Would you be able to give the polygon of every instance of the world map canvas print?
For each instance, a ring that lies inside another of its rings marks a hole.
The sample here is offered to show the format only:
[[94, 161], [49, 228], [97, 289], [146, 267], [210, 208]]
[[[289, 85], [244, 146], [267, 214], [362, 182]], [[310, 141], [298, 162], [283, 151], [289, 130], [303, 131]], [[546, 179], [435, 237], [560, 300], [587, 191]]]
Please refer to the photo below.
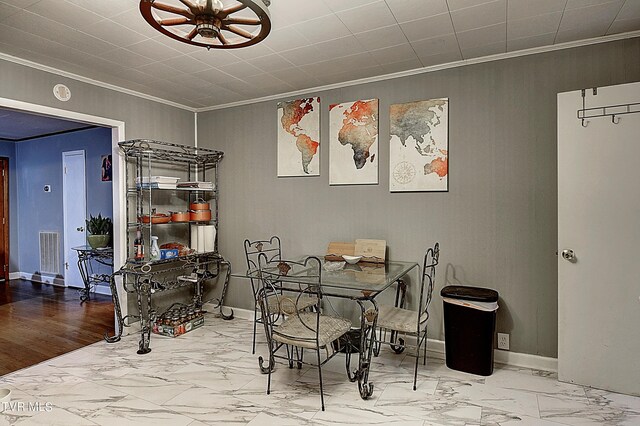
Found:
[[389, 186], [391, 192], [414, 191], [448, 191], [448, 98], [435, 99], [390, 105], [390, 169]]
[[302, 176], [318, 176], [320, 172], [319, 152], [320, 97], [315, 97], [277, 103], [278, 130], [277, 151], [278, 160], [277, 165], [277, 177]]
[[378, 184], [378, 99], [370, 99], [331, 105], [329, 121], [329, 140], [330, 185], [358, 184]]

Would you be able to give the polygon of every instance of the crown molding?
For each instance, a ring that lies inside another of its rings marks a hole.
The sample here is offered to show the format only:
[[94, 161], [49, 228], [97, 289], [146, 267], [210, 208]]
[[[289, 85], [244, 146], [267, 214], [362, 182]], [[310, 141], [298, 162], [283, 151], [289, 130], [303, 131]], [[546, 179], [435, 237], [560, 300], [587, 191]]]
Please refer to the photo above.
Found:
[[64, 77], [122, 93], [134, 96], [155, 102], [178, 108], [192, 112], [196, 112], [195, 108], [154, 96], [112, 84], [86, 77], [49, 66], [0, 52], [0, 60], [3, 60]]
[[640, 31], [633, 31], [624, 33], [534, 48], [498, 54], [408, 70], [394, 73], [308, 88], [289, 92], [285, 92], [267, 96], [218, 105], [210, 107], [195, 108], [154, 96], [76, 74], [0, 52], [0, 59], [90, 84], [185, 110], [195, 113], [224, 109], [307, 94], [311, 92], [323, 91], [410, 76], [476, 64], [537, 54], [633, 38], [640, 37]]
[[409, 76], [433, 72], [448, 69], [483, 63], [555, 51], [597, 44], [638, 37], [640, 36], [640, 30], [624, 33], [588, 39], [563, 43], [549, 46], [545, 46], [487, 56], [408, 70], [377, 76], [320, 86], [262, 97], [209, 107], [197, 108], [195, 112], [204, 112], [230, 108], [268, 101], [277, 100], [290, 97], [304, 95], [309, 93], [329, 90]]

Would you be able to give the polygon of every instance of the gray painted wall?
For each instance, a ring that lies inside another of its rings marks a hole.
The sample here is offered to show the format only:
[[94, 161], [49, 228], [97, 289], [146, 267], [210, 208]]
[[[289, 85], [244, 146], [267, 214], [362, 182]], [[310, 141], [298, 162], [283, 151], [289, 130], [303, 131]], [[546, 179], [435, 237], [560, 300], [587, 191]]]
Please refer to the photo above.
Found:
[[[430, 337], [442, 339], [442, 303], [438, 293], [444, 285], [458, 283], [496, 288], [501, 295], [497, 331], [511, 333], [511, 351], [557, 357], [557, 208], [556, 93], [582, 88], [640, 81], [640, 38], [461, 67], [420, 75], [308, 94], [321, 97], [321, 177], [276, 178], [276, 101], [198, 114], [198, 145], [223, 150], [226, 154], [221, 166], [220, 252], [231, 260], [236, 271], [244, 270], [243, 238], [265, 238], [277, 233], [282, 238], [285, 254], [323, 253], [330, 241], [348, 241], [357, 238], [386, 238], [390, 258], [420, 261], [427, 246], [439, 241], [442, 249], [432, 309]], [[449, 97], [450, 190], [446, 193], [388, 193], [389, 104], [441, 97]], [[376, 186], [328, 186], [328, 104], [379, 97], [380, 101], [380, 184]], [[248, 282], [232, 278], [227, 305], [252, 308], [252, 297]]]
[[[0, 97], [32, 103], [121, 121], [125, 122], [126, 139], [145, 138], [163, 140], [180, 144], [193, 145], [195, 128], [193, 114], [189, 111], [108, 89], [53, 74], [0, 59]], [[57, 83], [62, 83], [68, 86], [72, 94], [71, 99], [66, 102], [58, 101], [54, 96], [52, 90]]]
[[[190, 111], [182, 109], [75, 80], [0, 59], [0, 98], [4, 98], [107, 118], [125, 122], [125, 139], [144, 138], [155, 139], [188, 145], [194, 145], [195, 131], [194, 114]], [[52, 90], [57, 83], [63, 83], [70, 88], [72, 95], [68, 102], [60, 102], [54, 96]], [[133, 306], [134, 297], [128, 305]]]

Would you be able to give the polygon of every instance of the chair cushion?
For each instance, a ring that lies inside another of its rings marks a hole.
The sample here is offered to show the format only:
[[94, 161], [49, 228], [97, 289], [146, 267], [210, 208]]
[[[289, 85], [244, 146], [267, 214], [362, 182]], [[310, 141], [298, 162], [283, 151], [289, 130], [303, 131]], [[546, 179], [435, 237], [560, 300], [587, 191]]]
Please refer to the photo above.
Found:
[[[280, 325], [274, 330], [273, 339], [282, 343], [312, 349], [316, 349], [316, 332], [307, 327], [315, 328], [316, 324], [316, 313], [303, 312], [298, 315], [289, 317]], [[351, 327], [351, 321], [344, 318], [335, 317], [324, 315], [320, 315], [319, 322], [318, 343], [319, 348], [323, 348], [349, 331]]]
[[[381, 305], [379, 308], [377, 327], [407, 333], [416, 333], [418, 326], [418, 312], [409, 310], [386, 305]], [[421, 324], [426, 321], [426, 316], [424, 313], [420, 319]], [[374, 311], [372, 310], [368, 310], [367, 313]]]

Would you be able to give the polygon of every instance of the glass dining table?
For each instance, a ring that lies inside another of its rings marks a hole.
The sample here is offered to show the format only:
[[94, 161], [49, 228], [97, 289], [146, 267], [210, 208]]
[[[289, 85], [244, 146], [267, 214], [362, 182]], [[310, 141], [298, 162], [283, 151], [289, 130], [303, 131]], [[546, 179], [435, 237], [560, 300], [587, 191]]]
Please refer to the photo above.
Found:
[[[406, 287], [405, 280], [414, 269], [419, 282], [419, 263], [402, 261], [387, 261], [383, 263], [358, 263], [353, 265], [340, 262], [322, 261], [323, 256], [316, 256], [323, 264], [320, 280], [324, 297], [346, 299], [355, 302], [359, 308], [360, 332], [360, 343], [357, 348], [358, 352], [358, 368], [352, 372], [349, 367], [350, 354], [347, 352], [347, 375], [352, 382], [357, 381], [360, 395], [363, 399], [369, 398], [373, 393], [373, 383], [368, 381], [373, 351], [378, 309], [376, 298], [395, 283], [398, 283], [395, 299], [395, 306], [403, 306]], [[284, 290], [295, 291], [299, 283], [304, 283], [309, 271], [303, 268], [290, 270], [287, 275], [280, 275], [279, 280]], [[258, 279], [258, 271], [254, 269], [241, 273], [233, 273], [233, 277]]]

